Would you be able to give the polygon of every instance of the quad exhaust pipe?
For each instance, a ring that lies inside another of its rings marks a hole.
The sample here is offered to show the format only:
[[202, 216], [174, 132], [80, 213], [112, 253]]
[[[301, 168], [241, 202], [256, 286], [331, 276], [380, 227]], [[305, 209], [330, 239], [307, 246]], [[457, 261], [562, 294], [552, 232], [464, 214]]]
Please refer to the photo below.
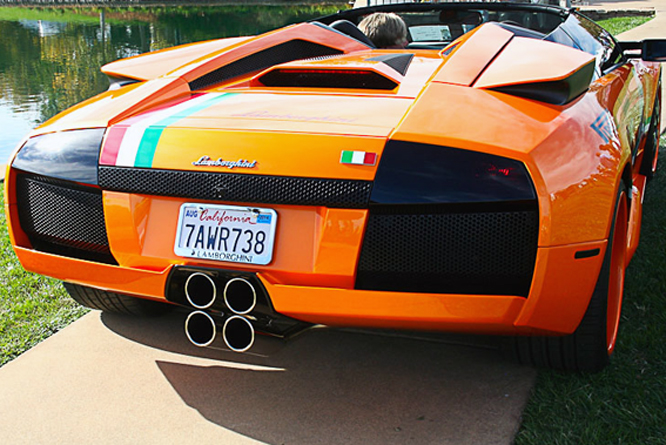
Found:
[[201, 311], [193, 311], [187, 318], [185, 324], [185, 330], [188, 340], [197, 347], [208, 347], [220, 336], [227, 347], [232, 351], [242, 353], [250, 349], [254, 343], [255, 335], [255, 331], [250, 321], [245, 317], [234, 315], [228, 318], [220, 325], [208, 313]]
[[224, 305], [233, 315], [223, 318], [218, 322], [208, 313], [203, 310], [211, 308], [215, 305], [218, 293], [216, 283], [209, 275], [199, 272], [194, 272], [186, 279], [184, 287], [185, 295], [190, 305], [197, 309], [188, 316], [185, 323], [185, 330], [188, 340], [197, 347], [206, 347], [211, 345], [217, 337], [221, 337], [227, 347], [231, 350], [237, 352], [244, 352], [251, 348], [254, 343], [255, 330], [251, 322], [246, 316], [255, 309], [257, 301], [257, 292], [253, 285], [247, 280], [239, 277], [233, 278], [226, 283], [222, 293]]
[[217, 288], [215, 283], [211, 277], [206, 274], [199, 272], [195, 272], [188, 277], [185, 283], [185, 295], [189, 303], [194, 307], [198, 309], [206, 309], [212, 306], [216, 299], [217, 295]]
[[[259, 355], [282, 345], [282, 341], [267, 341], [268, 339], [281, 340], [292, 338], [311, 327], [312, 325], [284, 315], [274, 310], [271, 300], [258, 275], [248, 272], [180, 265], [175, 265], [170, 272], [166, 284], [165, 295], [168, 301], [190, 309], [191, 313], [185, 318], [184, 329], [188, 340], [197, 347], [206, 347], [218, 345], [235, 352], [245, 352], [254, 347]], [[262, 334], [260, 338], [255, 335]]]
[[255, 332], [254, 328], [248, 319], [244, 317], [235, 315], [227, 319], [224, 323], [222, 337], [227, 347], [233, 351], [238, 352], [244, 352], [250, 349], [254, 343], [255, 336]]
[[237, 315], [247, 315], [255, 308], [257, 300], [256, 290], [252, 284], [244, 278], [233, 278], [226, 283], [223, 293], [223, 296], [225, 304], [229, 309], [232, 312]]

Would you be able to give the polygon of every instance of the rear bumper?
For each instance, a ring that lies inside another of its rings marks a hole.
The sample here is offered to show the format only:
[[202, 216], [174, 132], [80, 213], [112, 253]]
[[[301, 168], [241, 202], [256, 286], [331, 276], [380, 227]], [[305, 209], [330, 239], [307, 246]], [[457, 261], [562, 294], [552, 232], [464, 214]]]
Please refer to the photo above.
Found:
[[[355, 289], [356, 273], [369, 210], [283, 205], [270, 206], [280, 212], [281, 220], [275, 247], [277, 254], [269, 266], [256, 266], [189, 259], [176, 256], [173, 250], [173, 235], [176, 231], [178, 210], [185, 200], [181, 198], [161, 197], [103, 191], [104, 218], [110, 250], [119, 265], [97, 262], [33, 249], [19, 220], [14, 173], [11, 169], [6, 185], [6, 202], [11, 241], [22, 264], [27, 270], [85, 286], [161, 301], [165, 301], [167, 279], [174, 266], [202, 267], [232, 269], [255, 274], [265, 287], [273, 309], [282, 315], [309, 323], [343, 326], [502, 334], [568, 334], [575, 330], [584, 314], [597, 281], [606, 245], [605, 240], [551, 247], [537, 247], [531, 283], [525, 295], [510, 295], [498, 291], [504, 284], [487, 279], [489, 294], [406, 292]], [[592, 255], [576, 255], [581, 252], [596, 252]]]
[[[604, 254], [606, 241], [538, 249], [534, 280], [528, 298], [515, 296], [435, 294], [356, 290], [352, 289], [281, 284], [272, 280], [270, 274], [256, 273], [267, 291], [274, 309], [279, 313], [305, 322], [341, 326], [426, 330], [494, 334], [567, 334], [573, 332], [580, 322], [595, 286]], [[14, 247], [19, 258], [25, 269], [61, 280], [111, 291], [165, 302], [165, 287], [172, 265], [160, 270], [149, 270], [102, 264], [45, 253], [22, 247]], [[591, 257], [575, 259], [576, 252], [596, 250], [600, 253]]]

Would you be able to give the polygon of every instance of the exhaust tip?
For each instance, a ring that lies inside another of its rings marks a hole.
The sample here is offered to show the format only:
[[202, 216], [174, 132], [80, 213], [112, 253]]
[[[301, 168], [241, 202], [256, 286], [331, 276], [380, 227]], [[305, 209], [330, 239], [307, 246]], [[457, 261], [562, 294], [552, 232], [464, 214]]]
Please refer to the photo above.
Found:
[[243, 278], [238, 277], [230, 280], [226, 283], [223, 294], [225, 304], [233, 313], [240, 315], [245, 315], [251, 312], [256, 307], [256, 291], [254, 287], [250, 282]]
[[239, 316], [231, 316], [225, 323], [223, 327], [223, 338], [227, 347], [233, 351], [238, 352], [244, 352], [251, 348], [254, 342], [255, 335], [253, 326], [251, 324], [246, 318]]
[[198, 309], [206, 309], [213, 305], [216, 298], [217, 289], [215, 283], [211, 277], [201, 272], [195, 272], [188, 277], [185, 284], [185, 294], [188, 301], [192, 306]]
[[196, 346], [201, 347], [207, 347], [212, 343], [216, 335], [216, 328], [215, 323], [211, 316], [201, 311], [195, 311], [188, 315], [185, 324], [185, 332], [189, 341]]

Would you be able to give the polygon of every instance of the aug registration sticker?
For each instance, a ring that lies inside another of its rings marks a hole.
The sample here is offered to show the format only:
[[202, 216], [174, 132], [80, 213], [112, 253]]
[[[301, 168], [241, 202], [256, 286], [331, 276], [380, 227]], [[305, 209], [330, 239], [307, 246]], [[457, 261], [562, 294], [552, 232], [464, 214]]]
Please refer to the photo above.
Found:
[[271, 209], [189, 203], [185, 203], [180, 208], [177, 232], [174, 249], [175, 254], [184, 257], [262, 265], [266, 265], [272, 260], [274, 239], [277, 220], [277, 213]]

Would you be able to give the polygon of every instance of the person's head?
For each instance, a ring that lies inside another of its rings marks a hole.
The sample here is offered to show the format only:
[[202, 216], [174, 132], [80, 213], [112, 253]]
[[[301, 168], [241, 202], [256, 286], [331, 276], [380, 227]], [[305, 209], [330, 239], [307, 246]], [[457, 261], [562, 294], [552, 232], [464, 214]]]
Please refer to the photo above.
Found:
[[364, 18], [358, 25], [359, 29], [379, 48], [404, 48], [407, 43], [407, 28], [401, 17], [393, 13], [374, 13]]

